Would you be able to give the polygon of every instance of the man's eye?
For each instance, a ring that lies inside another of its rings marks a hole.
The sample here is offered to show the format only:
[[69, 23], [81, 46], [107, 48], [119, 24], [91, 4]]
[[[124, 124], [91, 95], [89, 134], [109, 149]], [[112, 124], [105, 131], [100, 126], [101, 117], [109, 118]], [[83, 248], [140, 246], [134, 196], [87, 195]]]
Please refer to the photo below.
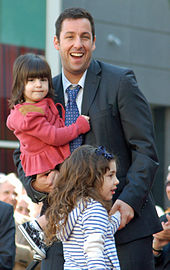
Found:
[[90, 37], [88, 36], [83, 36], [82, 39], [90, 39]]

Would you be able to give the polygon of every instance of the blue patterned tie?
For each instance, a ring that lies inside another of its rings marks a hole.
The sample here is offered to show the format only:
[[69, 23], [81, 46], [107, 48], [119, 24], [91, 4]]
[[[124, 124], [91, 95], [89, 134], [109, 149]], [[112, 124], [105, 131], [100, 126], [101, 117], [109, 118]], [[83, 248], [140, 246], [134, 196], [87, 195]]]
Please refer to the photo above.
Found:
[[[66, 107], [65, 118], [65, 125], [68, 126], [72, 124], [73, 123], [75, 123], [79, 115], [79, 112], [76, 101], [77, 95], [81, 87], [78, 84], [76, 88], [69, 89], [71, 88], [69, 86], [66, 91], [66, 92], [68, 96], [68, 102]], [[79, 137], [70, 142], [70, 149], [71, 153], [78, 147], [82, 144], [82, 135], [79, 136]]]

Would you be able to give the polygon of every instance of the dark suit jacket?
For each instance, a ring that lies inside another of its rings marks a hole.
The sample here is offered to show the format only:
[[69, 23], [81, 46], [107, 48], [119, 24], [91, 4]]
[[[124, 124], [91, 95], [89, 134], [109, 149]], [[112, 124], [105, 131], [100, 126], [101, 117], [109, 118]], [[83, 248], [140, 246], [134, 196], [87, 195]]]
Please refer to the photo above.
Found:
[[0, 270], [12, 270], [14, 265], [15, 257], [15, 225], [13, 215], [13, 207], [10, 205], [4, 202], [0, 201]]
[[[118, 198], [132, 206], [135, 211], [135, 218], [123, 229], [117, 232], [116, 237], [117, 243], [124, 243], [150, 235], [162, 229], [151, 196], [150, 192], [158, 165], [158, 160], [155, 146], [152, 121], [150, 109], [147, 101], [138, 87], [133, 71], [125, 68], [118, 67], [97, 61], [92, 60], [86, 76], [82, 105], [82, 114], [89, 115], [90, 117], [91, 130], [84, 136], [84, 144], [96, 145], [104, 145], [108, 151], [113, 152], [118, 158], [118, 177], [120, 182], [116, 194], [113, 199], [113, 202]], [[64, 104], [64, 98], [61, 74], [53, 78], [53, 83], [57, 96], [55, 101]], [[30, 187], [27, 180], [24, 180], [28, 194], [32, 197], [34, 201], [38, 201], [39, 197], [38, 193], [33, 191]], [[23, 172], [20, 166], [17, 152], [16, 150], [14, 157], [15, 162], [18, 168], [21, 181], [23, 177]]]
[[[100, 145], [104, 145], [108, 151], [113, 152], [118, 158], [118, 178], [120, 182], [116, 194], [113, 199], [113, 202], [118, 198], [132, 206], [135, 211], [135, 218], [123, 229], [117, 232], [116, 237], [117, 243], [122, 243], [150, 235], [155, 232], [161, 230], [161, 226], [150, 193], [151, 188], [158, 165], [158, 161], [154, 139], [152, 118], [149, 105], [145, 98], [139, 89], [133, 71], [101, 62], [92, 60], [92, 61], [87, 73], [83, 95], [82, 108], [82, 113], [90, 117], [91, 130], [84, 136], [84, 144], [88, 144], [96, 146]], [[64, 100], [61, 74], [53, 78], [53, 84], [57, 95], [56, 100], [64, 105]]]

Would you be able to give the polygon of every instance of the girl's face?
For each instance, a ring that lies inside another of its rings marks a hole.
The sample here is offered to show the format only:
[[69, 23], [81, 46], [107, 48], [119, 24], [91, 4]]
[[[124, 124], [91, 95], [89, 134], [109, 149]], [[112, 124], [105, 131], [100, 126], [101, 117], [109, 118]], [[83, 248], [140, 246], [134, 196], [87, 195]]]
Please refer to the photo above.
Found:
[[35, 103], [42, 100], [48, 93], [49, 89], [49, 85], [48, 78], [44, 77], [45, 78], [28, 78], [28, 80], [26, 84], [25, 85], [24, 94], [25, 102], [31, 103]]
[[116, 165], [115, 161], [111, 160], [109, 164], [109, 170], [105, 173], [103, 177], [104, 181], [102, 186], [99, 192], [104, 200], [108, 200], [108, 201], [112, 199], [113, 194], [115, 194], [115, 191], [117, 188], [118, 183], [119, 185], [119, 181], [116, 176]]

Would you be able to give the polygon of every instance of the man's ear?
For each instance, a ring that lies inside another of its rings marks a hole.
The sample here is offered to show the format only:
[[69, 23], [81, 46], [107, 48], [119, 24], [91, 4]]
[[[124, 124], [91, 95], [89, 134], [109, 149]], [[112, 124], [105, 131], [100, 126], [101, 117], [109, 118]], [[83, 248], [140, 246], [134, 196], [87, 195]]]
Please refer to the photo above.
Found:
[[94, 51], [96, 47], [95, 42], [96, 44], [96, 36], [94, 36], [92, 48], [92, 51]]
[[53, 44], [54, 44], [55, 49], [59, 50], [59, 41], [57, 37], [58, 36], [54, 36]]

